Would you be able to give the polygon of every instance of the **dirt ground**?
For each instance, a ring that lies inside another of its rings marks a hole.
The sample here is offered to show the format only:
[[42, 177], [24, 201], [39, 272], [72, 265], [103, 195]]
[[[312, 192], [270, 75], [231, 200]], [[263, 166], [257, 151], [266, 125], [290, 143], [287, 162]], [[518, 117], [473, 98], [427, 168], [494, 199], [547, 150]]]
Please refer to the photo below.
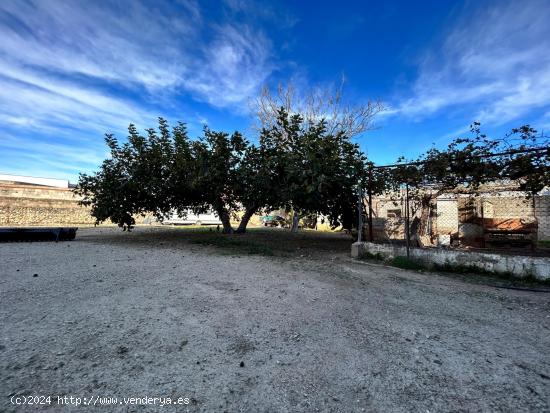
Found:
[[[3, 329], [0, 344], [0, 411], [209, 412], [345, 412], [550, 411], [550, 293], [500, 288], [489, 280], [416, 272], [353, 261], [348, 257], [350, 241], [342, 235], [293, 236], [287, 233], [265, 231], [255, 237], [271, 240], [281, 248], [245, 251], [256, 235], [219, 247], [212, 234], [200, 233], [198, 242], [185, 230], [137, 228], [131, 235], [112, 228], [80, 230], [74, 242], [0, 243], [0, 321]], [[122, 399], [131, 397], [188, 398], [189, 405], [126, 405]], [[16, 407], [9, 401], [29, 395], [52, 396], [50, 405]], [[57, 405], [57, 396], [81, 397], [81, 403], [96, 401], [96, 406]], [[115, 405], [98, 407], [103, 397], [118, 397]]]

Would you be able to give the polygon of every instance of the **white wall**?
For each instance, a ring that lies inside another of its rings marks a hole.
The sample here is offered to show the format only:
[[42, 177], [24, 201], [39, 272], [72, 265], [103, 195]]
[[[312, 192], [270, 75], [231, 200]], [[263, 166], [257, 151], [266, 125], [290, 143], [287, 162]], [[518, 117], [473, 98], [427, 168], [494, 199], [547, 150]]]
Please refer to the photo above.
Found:
[[68, 188], [69, 184], [68, 180], [55, 179], [51, 178], [46, 178], [25, 176], [2, 174], [0, 174], [0, 181], [9, 181], [33, 184], [38, 185], [42, 185], [52, 187], [64, 188]]
[[[431, 248], [410, 248], [410, 256], [412, 260], [421, 262], [429, 266], [435, 264], [441, 265], [462, 266], [471, 268], [473, 272], [477, 269], [498, 274], [511, 274], [519, 278], [531, 276], [541, 280], [550, 280], [550, 258], [542, 257], [536, 257], [475, 252], [471, 251]], [[351, 254], [352, 258], [360, 258], [367, 252], [374, 255], [379, 254], [385, 258], [393, 258], [397, 256], [406, 256], [406, 247], [389, 244], [378, 244], [366, 242], [357, 242], [352, 245]]]

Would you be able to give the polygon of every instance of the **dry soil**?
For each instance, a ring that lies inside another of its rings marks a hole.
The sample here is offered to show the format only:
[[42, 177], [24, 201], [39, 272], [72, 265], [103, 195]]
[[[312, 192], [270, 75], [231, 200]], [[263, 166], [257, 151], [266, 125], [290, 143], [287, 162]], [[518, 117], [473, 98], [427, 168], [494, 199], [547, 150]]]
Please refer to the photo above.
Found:
[[[550, 293], [513, 290], [434, 273], [421, 273], [351, 261], [343, 251], [268, 257], [221, 250], [213, 246], [188, 243], [184, 234], [173, 230], [138, 228], [130, 234], [106, 228], [81, 230], [74, 242], [0, 243], [0, 321], [3, 329], [0, 344], [0, 411], [209, 412], [343, 412], [550, 411]], [[188, 406], [130, 406], [119, 403], [123, 397], [188, 397]], [[118, 397], [115, 406], [57, 406], [57, 396], [64, 395], [83, 398]], [[15, 407], [9, 399], [32, 395], [52, 396], [51, 405]]]

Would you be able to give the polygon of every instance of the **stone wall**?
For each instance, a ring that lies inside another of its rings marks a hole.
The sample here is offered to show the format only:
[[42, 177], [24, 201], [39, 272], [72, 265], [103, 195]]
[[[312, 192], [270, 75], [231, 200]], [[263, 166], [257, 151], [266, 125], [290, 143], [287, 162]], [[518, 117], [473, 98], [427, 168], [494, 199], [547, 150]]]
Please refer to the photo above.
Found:
[[[0, 183], [0, 226], [34, 226], [67, 225], [93, 225], [96, 221], [90, 214], [90, 209], [78, 205], [79, 197], [74, 194], [71, 189], [61, 188], [43, 187], [34, 185], [12, 184]], [[136, 217], [136, 223], [144, 222], [142, 217]]]
[[44, 187], [29, 185], [6, 185], [0, 185], [0, 226], [59, 225], [67, 225], [84, 224], [91, 225], [95, 222], [90, 214], [89, 209], [78, 205], [78, 199], [70, 189]]

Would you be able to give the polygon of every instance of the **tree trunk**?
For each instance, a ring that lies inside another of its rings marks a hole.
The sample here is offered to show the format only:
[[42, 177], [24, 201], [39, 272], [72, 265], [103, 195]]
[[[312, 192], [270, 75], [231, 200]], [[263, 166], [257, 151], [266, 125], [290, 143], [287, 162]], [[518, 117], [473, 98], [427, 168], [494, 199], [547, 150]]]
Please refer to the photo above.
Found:
[[225, 207], [221, 206], [218, 206], [215, 208], [221, 221], [223, 226], [223, 230], [222, 233], [226, 234], [230, 234], [234, 232], [230, 222], [230, 217]]
[[239, 233], [244, 233], [246, 232], [246, 228], [251, 218], [257, 210], [257, 206], [251, 206], [253, 207], [248, 207], [243, 215], [240, 223], [236, 231], [234, 232]]
[[[356, 239], [358, 235], [357, 220], [357, 210], [352, 207], [348, 208], [344, 208], [342, 212], [341, 223], [342, 229], [354, 239]], [[367, 239], [363, 237], [365, 233], [362, 233], [362, 239]]]
[[300, 218], [298, 213], [295, 211], [293, 214], [292, 224], [291, 228], [291, 232], [296, 232], [298, 231], [299, 221]]

